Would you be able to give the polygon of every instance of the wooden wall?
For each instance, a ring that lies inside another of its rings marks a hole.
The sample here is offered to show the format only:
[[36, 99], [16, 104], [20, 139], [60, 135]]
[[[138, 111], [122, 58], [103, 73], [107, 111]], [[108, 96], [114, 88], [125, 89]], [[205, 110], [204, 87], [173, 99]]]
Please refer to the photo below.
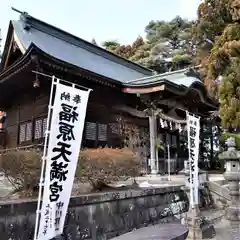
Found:
[[41, 94], [43, 95], [37, 96], [31, 95], [25, 96], [21, 99], [17, 99], [19, 103], [15, 103], [11, 108], [6, 109], [7, 117], [6, 125], [7, 131], [7, 147], [10, 148], [15, 147], [19, 145], [27, 145], [35, 143], [39, 143], [39, 139], [34, 139], [34, 135], [36, 128], [36, 120], [39, 118], [46, 118], [48, 109], [48, 96], [45, 94]]
[[[7, 121], [6, 125], [7, 129], [7, 148], [12, 148], [18, 146], [37, 144], [43, 144], [44, 138], [44, 133], [46, 129], [46, 121], [48, 109], [49, 93], [49, 88], [40, 88], [37, 90], [33, 89], [31, 93], [24, 95], [15, 96], [15, 101], [10, 108], [6, 109], [7, 115]], [[119, 134], [119, 128], [117, 122], [117, 118], [123, 115], [112, 108], [113, 105], [121, 103], [124, 104], [128, 102], [135, 104], [135, 95], [128, 99], [118, 89], [118, 91], [102, 86], [102, 88], [94, 90], [90, 95], [87, 111], [83, 139], [83, 147], [94, 147], [110, 145], [111, 146], [116, 147], [121, 145]], [[148, 121], [130, 117], [128, 117], [128, 121], [141, 126], [147, 127]]]

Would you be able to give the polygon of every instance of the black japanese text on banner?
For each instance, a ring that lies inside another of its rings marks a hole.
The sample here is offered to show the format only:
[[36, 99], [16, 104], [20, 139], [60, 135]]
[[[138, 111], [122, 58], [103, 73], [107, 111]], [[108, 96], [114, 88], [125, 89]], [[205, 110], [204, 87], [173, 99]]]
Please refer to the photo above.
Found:
[[90, 91], [84, 91], [58, 83], [56, 86], [56, 91], [51, 122], [48, 148], [45, 175], [44, 188], [41, 211], [38, 235], [37, 239], [42, 240], [50, 239], [58, 235], [62, 234], [66, 215], [70, 198], [77, 164], [81, 144], [86, 112], [87, 104]]
[[192, 207], [197, 204], [199, 203], [198, 193], [199, 189], [198, 164], [199, 153], [199, 149], [200, 123], [200, 118], [195, 116], [191, 115], [187, 112], [187, 123], [188, 139], [189, 159], [189, 174], [190, 198], [190, 204]]

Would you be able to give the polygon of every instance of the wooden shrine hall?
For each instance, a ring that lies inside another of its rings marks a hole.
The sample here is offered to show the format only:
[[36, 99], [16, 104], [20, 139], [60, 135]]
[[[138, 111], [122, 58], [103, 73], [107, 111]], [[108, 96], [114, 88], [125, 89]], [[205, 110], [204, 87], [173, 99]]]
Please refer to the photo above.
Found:
[[[186, 132], [184, 127], [185, 119], [185, 109], [204, 118], [211, 111], [215, 110], [217, 105], [210, 99], [204, 86], [197, 73], [193, 69], [188, 69], [157, 75], [150, 70], [128, 60], [122, 58], [106, 50], [37, 19], [24, 12], [17, 21], [10, 21], [7, 37], [0, 66], [0, 106], [6, 113], [5, 121], [0, 132], [1, 147], [5, 149], [39, 145], [43, 144], [46, 123], [51, 81], [43, 75], [35, 73], [35, 71], [50, 75], [93, 89], [90, 95], [88, 106], [82, 147], [95, 148], [102, 146], [122, 147], [124, 140], [134, 138], [131, 145], [139, 155], [141, 163], [146, 169], [148, 160], [151, 157], [151, 172], [155, 173], [163, 170], [166, 157], [166, 143], [170, 145], [171, 151], [171, 158], [175, 160], [177, 169], [181, 169], [186, 156], [186, 151], [181, 148], [181, 132]], [[162, 150], [158, 151], [156, 146], [160, 143], [164, 144]], [[125, 134], [120, 134], [123, 126]]]

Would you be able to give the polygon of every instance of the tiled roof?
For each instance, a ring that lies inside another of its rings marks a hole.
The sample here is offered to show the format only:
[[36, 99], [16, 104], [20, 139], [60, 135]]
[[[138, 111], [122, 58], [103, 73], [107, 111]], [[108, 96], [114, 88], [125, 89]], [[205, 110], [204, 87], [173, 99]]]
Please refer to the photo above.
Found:
[[201, 80], [194, 76], [186, 75], [187, 69], [155, 75], [154, 76], [152, 71], [139, 65], [120, 57], [105, 50], [104, 49], [72, 35], [57, 28], [32, 17], [24, 12], [18, 21], [11, 21], [14, 31], [14, 35], [20, 43], [23, 51], [27, 51], [31, 44], [35, 45], [43, 51], [57, 59], [106, 77], [120, 82], [128, 86], [145, 86], [160, 83], [164, 81], [170, 82], [176, 85], [181, 85], [187, 87], [191, 86], [195, 82], [202, 83]]
[[105, 50], [82, 39], [78, 38], [48, 24], [34, 18], [25, 13], [21, 15], [20, 20], [16, 21], [11, 21], [14, 29], [14, 33], [18, 39], [25, 51], [27, 50], [31, 43], [35, 44], [36, 46], [53, 57], [79, 67], [106, 77], [123, 83], [127, 81], [152, 75], [152, 71], [139, 65], [117, 56]]
[[196, 76], [190, 76], [186, 73], [190, 70], [188, 69], [182, 69], [184, 70], [179, 70], [177, 71], [164, 73], [138, 79], [127, 82], [126, 85], [131, 86], [144, 86], [151, 85], [159, 83], [166, 81], [180, 86], [180, 85], [184, 86], [188, 88], [189, 87], [194, 83], [197, 82], [201, 84], [202, 84], [202, 81]]

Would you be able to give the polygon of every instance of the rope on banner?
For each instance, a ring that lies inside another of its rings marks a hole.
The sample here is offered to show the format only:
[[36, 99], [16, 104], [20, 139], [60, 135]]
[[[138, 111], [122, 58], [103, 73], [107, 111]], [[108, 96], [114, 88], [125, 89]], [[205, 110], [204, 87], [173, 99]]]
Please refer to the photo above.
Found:
[[39, 185], [39, 191], [37, 207], [36, 214], [36, 218], [34, 236], [34, 240], [37, 240], [38, 228], [40, 218], [41, 214], [41, 208], [40, 204], [42, 196], [44, 181], [44, 172], [46, 165], [47, 146], [48, 141], [49, 137], [50, 129], [49, 131], [50, 121], [50, 115], [53, 108], [52, 107], [53, 90], [56, 85], [59, 81], [59, 79], [56, 79], [55, 76], [51, 76], [52, 82], [51, 86], [50, 95], [48, 109], [48, 114], [46, 128], [43, 153], [42, 161], [42, 165], [40, 178]]
[[[74, 83], [71, 82], [63, 79], [57, 78], [55, 79], [59, 79], [59, 81], [69, 84], [70, 84], [70, 85], [75, 87], [76, 86], [80, 88], [81, 88], [92, 91], [93, 89], [87, 87]], [[32, 72], [46, 77], [50, 79], [48, 80], [52, 79], [52, 75], [46, 74], [42, 72], [37, 72], [39, 71], [32, 70]]]

